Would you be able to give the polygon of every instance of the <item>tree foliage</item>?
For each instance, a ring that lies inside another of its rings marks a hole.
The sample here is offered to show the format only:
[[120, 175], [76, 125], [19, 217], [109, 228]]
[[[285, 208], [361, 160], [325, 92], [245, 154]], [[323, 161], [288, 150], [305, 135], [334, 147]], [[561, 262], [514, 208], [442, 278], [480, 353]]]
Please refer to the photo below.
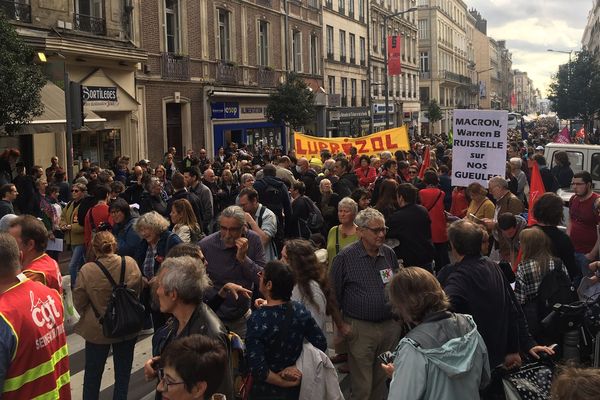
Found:
[[278, 86], [277, 91], [270, 96], [266, 112], [267, 118], [271, 121], [279, 124], [283, 123], [294, 129], [302, 126], [314, 120], [315, 116], [314, 94], [303, 79], [294, 72], [288, 74], [286, 81]]
[[566, 64], [559, 66], [559, 70], [552, 78], [548, 97], [552, 102], [551, 106], [552, 110], [556, 112], [561, 119], [581, 119], [586, 122], [586, 127], [600, 109], [600, 65], [588, 51], [581, 51], [576, 54], [575, 58], [570, 64]]
[[442, 119], [442, 111], [437, 102], [435, 99], [432, 99], [428, 105], [427, 108], [426, 114], [425, 114], [429, 121], [431, 129], [431, 133], [433, 136], [434, 130], [434, 124]]
[[34, 64], [34, 51], [22, 41], [13, 27], [9, 23], [5, 16], [0, 11], [0, 130], [4, 129], [8, 133], [14, 132], [18, 127], [29, 122], [35, 116], [40, 115], [43, 111], [43, 106], [40, 97], [40, 91], [47, 81], [40, 67]]

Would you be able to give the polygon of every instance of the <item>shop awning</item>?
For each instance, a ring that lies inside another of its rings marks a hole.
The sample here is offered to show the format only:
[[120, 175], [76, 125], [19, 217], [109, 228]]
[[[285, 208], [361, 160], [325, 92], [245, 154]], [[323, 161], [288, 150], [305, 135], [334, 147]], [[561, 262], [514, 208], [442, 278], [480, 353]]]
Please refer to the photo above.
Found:
[[[41, 99], [44, 109], [42, 114], [33, 118], [31, 122], [20, 129], [16, 134], [27, 134], [53, 132], [63, 132], [65, 129], [66, 119], [64, 91], [52, 82], [48, 81], [41, 91]], [[86, 109], [84, 122], [85, 126], [82, 130], [93, 130], [104, 129], [104, 123], [107, 120]]]

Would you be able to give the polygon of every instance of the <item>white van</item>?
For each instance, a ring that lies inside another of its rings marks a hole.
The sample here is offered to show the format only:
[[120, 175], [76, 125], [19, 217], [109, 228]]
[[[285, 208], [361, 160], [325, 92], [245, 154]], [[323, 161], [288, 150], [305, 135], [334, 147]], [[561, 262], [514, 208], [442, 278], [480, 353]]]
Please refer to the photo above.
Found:
[[[554, 154], [560, 151], [565, 151], [570, 162], [570, 166], [574, 173], [582, 171], [587, 171], [591, 173], [593, 181], [593, 191], [600, 193], [600, 145], [572, 144], [548, 143], [543, 152], [550, 170], [556, 163], [554, 159]], [[560, 189], [556, 192], [564, 199], [566, 206], [569, 200], [574, 193], [570, 188], [566, 189]]]

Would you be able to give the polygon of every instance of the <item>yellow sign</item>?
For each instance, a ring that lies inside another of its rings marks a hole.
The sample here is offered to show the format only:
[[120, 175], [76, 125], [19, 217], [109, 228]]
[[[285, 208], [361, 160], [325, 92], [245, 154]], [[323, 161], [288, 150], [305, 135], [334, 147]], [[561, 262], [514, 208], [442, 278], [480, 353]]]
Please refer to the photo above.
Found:
[[408, 134], [406, 126], [400, 127], [378, 132], [367, 136], [353, 138], [349, 137], [327, 138], [316, 137], [302, 134], [298, 132], [294, 132], [294, 140], [296, 156], [308, 158], [315, 157], [319, 157], [322, 150], [329, 150], [333, 155], [342, 152], [349, 155], [351, 147], [356, 147], [359, 155], [377, 155], [384, 151], [389, 151], [393, 153], [398, 150], [402, 150], [406, 151], [410, 150]]

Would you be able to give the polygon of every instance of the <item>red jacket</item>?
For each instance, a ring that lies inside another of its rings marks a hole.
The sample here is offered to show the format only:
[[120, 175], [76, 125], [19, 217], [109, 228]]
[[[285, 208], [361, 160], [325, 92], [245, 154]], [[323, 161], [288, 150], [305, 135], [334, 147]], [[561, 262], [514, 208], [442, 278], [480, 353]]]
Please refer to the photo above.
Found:
[[[45, 253], [35, 259], [28, 265], [24, 267], [22, 272], [33, 280], [38, 281], [62, 294], [62, 278], [58, 263], [48, 255]], [[44, 276], [41, 280], [36, 276], [30, 276], [33, 275]]]
[[[97, 229], [101, 223], [108, 223], [112, 225], [112, 219], [109, 213], [109, 206], [105, 204], [98, 204], [87, 211], [84, 224], [84, 242], [87, 247], [91, 246], [92, 234], [92, 227], [91, 220], [93, 220], [93, 224]], [[92, 218], [90, 220], [90, 214]]]
[[444, 243], [448, 241], [446, 222], [446, 217], [444, 211], [444, 192], [437, 188], [427, 188], [419, 191], [419, 196], [422, 204], [428, 211], [431, 221], [432, 243]]
[[369, 185], [374, 182], [377, 176], [377, 172], [374, 167], [368, 166], [366, 169], [362, 167], [355, 169], [354, 171], [357, 176], [359, 180], [359, 185], [363, 187], [368, 188]]

